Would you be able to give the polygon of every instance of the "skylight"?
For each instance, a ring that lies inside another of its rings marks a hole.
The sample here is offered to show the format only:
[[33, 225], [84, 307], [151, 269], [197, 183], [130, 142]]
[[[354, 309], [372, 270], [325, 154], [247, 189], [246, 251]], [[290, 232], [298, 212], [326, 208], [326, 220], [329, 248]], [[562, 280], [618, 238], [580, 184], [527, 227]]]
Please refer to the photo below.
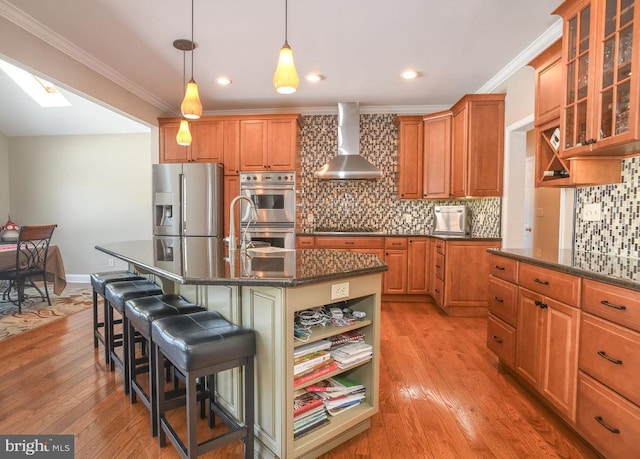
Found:
[[60, 93], [53, 83], [36, 76], [7, 62], [0, 60], [0, 68], [17, 84], [21, 87], [23, 91], [31, 97], [42, 107], [48, 108], [70, 106], [70, 102]]

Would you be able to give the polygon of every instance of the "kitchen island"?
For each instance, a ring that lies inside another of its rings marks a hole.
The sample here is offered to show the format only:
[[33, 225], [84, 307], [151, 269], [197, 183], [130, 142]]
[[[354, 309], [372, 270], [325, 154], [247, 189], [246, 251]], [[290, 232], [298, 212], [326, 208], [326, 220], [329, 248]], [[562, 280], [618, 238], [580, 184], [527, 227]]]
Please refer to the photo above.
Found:
[[[379, 411], [379, 367], [380, 311], [382, 276], [387, 267], [378, 257], [368, 254], [330, 250], [285, 250], [266, 247], [236, 254], [230, 259], [224, 257], [224, 247], [218, 238], [200, 238], [158, 237], [148, 240], [112, 243], [95, 246], [97, 250], [125, 261], [137, 271], [155, 276], [161, 281], [165, 292], [177, 292], [211, 310], [216, 310], [232, 322], [255, 330], [257, 337], [255, 401], [255, 448], [259, 457], [314, 457], [327, 451], [369, 428], [371, 417]], [[363, 403], [337, 416], [330, 416], [330, 422], [299, 438], [294, 438], [293, 419], [294, 391], [336, 374], [342, 374], [364, 385], [367, 397]], [[373, 347], [373, 359], [346, 369], [340, 369], [298, 385], [294, 385], [293, 365], [295, 348], [306, 343], [321, 340], [351, 330], [364, 332], [365, 341]], [[296, 313], [330, 305], [364, 312], [367, 316], [346, 326], [315, 327], [306, 342], [297, 340], [294, 335]], [[240, 421], [243, 408], [240, 369], [233, 369], [217, 376], [218, 401]]]

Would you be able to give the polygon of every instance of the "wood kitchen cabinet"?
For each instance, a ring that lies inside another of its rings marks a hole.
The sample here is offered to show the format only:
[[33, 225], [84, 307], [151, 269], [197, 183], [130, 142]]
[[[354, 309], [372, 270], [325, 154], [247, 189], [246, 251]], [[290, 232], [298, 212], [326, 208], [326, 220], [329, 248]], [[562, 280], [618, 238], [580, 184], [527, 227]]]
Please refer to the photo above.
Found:
[[408, 237], [407, 264], [407, 294], [429, 294], [430, 260], [430, 239], [426, 237]]
[[217, 162], [222, 163], [224, 151], [223, 121], [207, 119], [189, 122], [189, 126], [192, 137], [192, 143], [188, 146], [182, 146], [177, 144], [176, 137], [179, 127], [180, 119], [171, 118], [159, 120], [160, 137], [160, 163], [203, 162]]
[[422, 199], [423, 195], [423, 123], [422, 116], [396, 116], [395, 123], [398, 129], [398, 195], [400, 199]]
[[224, 172], [225, 175], [239, 175], [240, 171], [240, 131], [239, 120], [235, 119], [231, 119], [229, 120], [224, 120], [224, 156], [223, 154]]
[[518, 261], [494, 255], [490, 255], [489, 270], [488, 298], [487, 347], [498, 356], [501, 362], [511, 369], [515, 368], [515, 353], [518, 287], [517, 283]]
[[489, 265], [490, 259], [486, 249], [499, 247], [500, 243], [496, 241], [448, 240], [444, 241], [436, 239], [435, 259], [432, 261], [435, 272], [434, 300], [448, 314], [452, 316], [478, 316], [485, 317], [488, 311], [488, 285]]
[[451, 158], [451, 127], [452, 115], [450, 111], [445, 111], [428, 115], [423, 118], [423, 153], [424, 161], [422, 169], [422, 176], [423, 198], [450, 198], [450, 182], [451, 172], [450, 168]]
[[384, 260], [388, 267], [388, 271], [383, 274], [383, 293], [388, 294], [407, 294], [408, 252], [408, 242], [406, 237], [395, 237], [391, 238], [387, 237], [385, 240], [385, 247]]
[[502, 196], [504, 133], [504, 102], [505, 94], [472, 94], [465, 96], [452, 107], [452, 145], [451, 168], [451, 195], [455, 197], [476, 196]]
[[561, 138], [560, 157], [567, 158], [586, 155], [634, 155], [640, 148], [640, 128], [639, 124], [640, 82], [638, 73], [640, 38], [638, 24], [640, 12], [632, 0], [566, 0], [554, 12], [564, 19], [563, 44], [563, 104], [561, 112]]
[[295, 171], [297, 167], [297, 159], [300, 124], [300, 117], [296, 115], [272, 115], [268, 117], [245, 119], [240, 120], [240, 165], [242, 171], [261, 171], [266, 169]]

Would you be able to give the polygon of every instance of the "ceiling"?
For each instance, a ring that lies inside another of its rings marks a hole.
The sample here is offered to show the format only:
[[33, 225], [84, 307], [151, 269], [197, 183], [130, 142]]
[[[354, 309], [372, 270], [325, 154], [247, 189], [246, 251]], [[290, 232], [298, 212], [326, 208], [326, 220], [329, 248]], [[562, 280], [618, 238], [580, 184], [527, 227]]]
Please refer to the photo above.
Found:
[[[194, 0], [194, 71], [205, 113], [227, 113], [291, 110], [334, 114], [338, 102], [359, 101], [362, 111], [425, 113], [448, 107], [466, 93], [488, 92], [540, 51], [531, 45], [559, 37], [559, 18], [551, 14], [561, 0], [514, 1], [510, 0], [458, 0], [454, 1], [418, 0], [290, 0], [288, 7], [288, 41], [292, 49], [301, 82], [296, 94], [278, 95], [271, 84], [278, 53], [284, 42], [285, 0]], [[191, 38], [191, 3], [187, 0], [0, 0], [0, 14], [59, 48], [77, 60], [133, 92], [170, 115], [178, 115], [184, 83], [183, 60], [186, 56], [186, 79], [190, 77], [191, 58], [171, 45], [176, 38]], [[72, 108], [41, 109], [0, 71], [0, 108], [0, 131], [9, 137], [18, 136], [136, 132], [147, 129], [76, 94], [59, 81], [72, 101]], [[409, 68], [419, 71], [417, 80], [402, 80], [399, 73]], [[312, 85], [303, 78], [310, 71], [324, 75], [325, 79]], [[220, 87], [213, 80], [222, 75], [233, 80], [231, 86]]]

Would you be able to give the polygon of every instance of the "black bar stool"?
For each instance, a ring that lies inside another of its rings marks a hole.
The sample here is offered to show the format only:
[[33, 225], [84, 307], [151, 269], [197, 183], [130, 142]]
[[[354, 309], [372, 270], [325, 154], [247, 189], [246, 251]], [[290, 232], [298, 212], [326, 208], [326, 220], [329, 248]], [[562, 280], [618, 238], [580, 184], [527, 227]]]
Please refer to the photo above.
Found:
[[[218, 313], [213, 311], [206, 311], [162, 318], [152, 322], [152, 337], [157, 355], [155, 367], [155, 375], [158, 386], [157, 397], [159, 427], [158, 431], [159, 443], [161, 447], [165, 446], [167, 435], [181, 457], [192, 458], [236, 440], [243, 439], [245, 444], [245, 458], [254, 458], [254, 361], [256, 342], [254, 331], [231, 324]], [[244, 425], [240, 424], [215, 401], [215, 373], [244, 365]], [[184, 375], [186, 387], [186, 415], [187, 441], [183, 443], [165, 415], [167, 410], [175, 407], [173, 400], [165, 400], [163, 376], [165, 358]], [[200, 443], [197, 440], [197, 405], [198, 400], [197, 379], [206, 378], [206, 390], [209, 401], [209, 428], [214, 426], [214, 412], [231, 430]]]
[[[157, 436], [158, 427], [157, 416], [157, 388], [154, 371], [156, 358], [151, 335], [151, 328], [152, 322], [160, 318], [182, 314], [187, 314], [204, 311], [203, 307], [189, 302], [178, 294], [166, 294], [128, 300], [125, 304], [125, 315], [128, 320], [129, 326], [128, 354], [130, 386], [130, 397], [131, 403], [135, 403], [138, 395], [150, 413], [152, 436]], [[147, 349], [147, 355], [140, 358], [136, 357], [136, 340], [130, 338], [136, 335], [138, 331], [146, 345], [142, 347]], [[137, 379], [137, 375], [146, 372], [148, 372], [148, 392], [143, 388]]]
[[[115, 282], [107, 284], [105, 288], [105, 297], [109, 304], [108, 310], [107, 323], [109, 337], [108, 346], [110, 361], [110, 368], [113, 372], [115, 364], [124, 372], [124, 386], [125, 394], [129, 394], [128, 338], [128, 321], [124, 312], [124, 306], [126, 301], [131, 299], [162, 294], [162, 290], [154, 283], [146, 279], [144, 280], [139, 280]], [[122, 335], [116, 335], [114, 331], [114, 309], [120, 314], [122, 322]], [[116, 352], [116, 347], [122, 347], [122, 359]]]
[[[104, 347], [105, 352], [105, 363], [108, 364], [110, 363], [109, 353], [107, 349], [108, 337], [108, 326], [106, 326], [106, 319], [108, 315], [107, 309], [109, 307], [105, 297], [105, 286], [112, 282], [131, 280], [141, 280], [145, 278], [132, 272], [126, 271], [113, 271], [109, 272], [104, 272], [94, 273], [90, 276], [93, 293], [93, 324], [94, 348], [98, 348], [98, 342], [101, 342]], [[103, 297], [103, 321], [99, 321], [98, 306], [98, 296]]]

